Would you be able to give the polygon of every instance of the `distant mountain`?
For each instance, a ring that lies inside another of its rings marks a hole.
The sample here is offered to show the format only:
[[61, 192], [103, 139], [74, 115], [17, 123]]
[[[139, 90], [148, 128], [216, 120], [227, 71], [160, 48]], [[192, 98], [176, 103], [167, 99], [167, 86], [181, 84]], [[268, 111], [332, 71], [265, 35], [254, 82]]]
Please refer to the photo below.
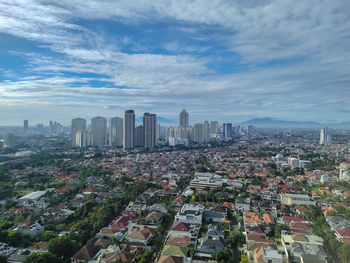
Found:
[[349, 128], [350, 126], [350, 122], [330, 123], [322, 123], [311, 121], [289, 121], [274, 119], [267, 117], [263, 118], [255, 118], [242, 123], [240, 124], [245, 125], [253, 125], [259, 127], [268, 127], [289, 128], [319, 128], [323, 127], [336, 128]]
[[311, 121], [287, 121], [274, 119], [266, 117], [267, 118], [255, 118], [242, 123], [244, 125], [252, 125], [264, 127], [319, 127], [323, 125], [319, 123]]
[[[169, 119], [159, 116], [157, 116], [157, 122], [162, 125], [177, 125], [177, 122], [173, 121], [174, 120]], [[136, 118], [135, 122], [139, 125], [143, 123], [143, 116], [139, 116], [141, 117]]]

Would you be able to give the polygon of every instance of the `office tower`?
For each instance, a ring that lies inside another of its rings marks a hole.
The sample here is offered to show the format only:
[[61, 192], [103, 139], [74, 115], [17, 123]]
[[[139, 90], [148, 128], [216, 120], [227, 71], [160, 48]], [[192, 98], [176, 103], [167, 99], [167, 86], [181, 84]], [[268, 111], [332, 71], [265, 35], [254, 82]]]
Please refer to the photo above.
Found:
[[320, 144], [323, 145], [327, 145], [325, 146], [331, 145], [332, 141], [332, 135], [329, 131], [328, 128], [322, 128], [320, 131]]
[[157, 125], [156, 114], [146, 113], [144, 113], [143, 120], [144, 140], [144, 147], [147, 148], [154, 148], [156, 144], [156, 131]]
[[166, 139], [169, 144], [169, 138], [172, 137], [172, 138], [175, 137], [175, 128], [173, 127], [168, 127], [166, 131]]
[[91, 127], [93, 146], [99, 146], [106, 145], [107, 143], [107, 119], [103, 117], [95, 117], [91, 119]]
[[179, 115], [179, 125], [182, 127], [186, 128], [189, 124], [189, 115], [184, 108], [181, 113]]
[[204, 121], [203, 126], [203, 141], [204, 143], [208, 143], [210, 139], [210, 130], [209, 123], [208, 121]]
[[110, 146], [119, 147], [123, 146], [123, 119], [118, 117], [113, 117], [115, 118], [111, 118], [109, 122], [109, 144]]
[[76, 133], [76, 137], [75, 142], [76, 140], [76, 146], [79, 147], [85, 147], [93, 145], [93, 138], [92, 133], [85, 130], [78, 130]]
[[133, 110], [126, 110], [124, 115], [123, 126], [123, 148], [126, 149], [130, 149], [134, 147], [135, 126], [135, 114]]
[[144, 134], [143, 125], [140, 125], [136, 127], [135, 130], [134, 146], [139, 147], [143, 147], [144, 145]]
[[24, 120], [23, 128], [24, 130], [28, 130], [29, 126], [29, 124], [28, 120]]
[[252, 134], [256, 132], [256, 130], [255, 126], [251, 125], [248, 125], [246, 128], [246, 130], [248, 134]]
[[14, 134], [8, 133], [4, 136], [3, 147], [6, 148], [15, 148], [16, 146], [16, 136]]
[[201, 143], [199, 144], [203, 143], [203, 125], [202, 123], [198, 123], [194, 125], [194, 142]]
[[161, 134], [161, 129], [160, 124], [157, 123], [156, 126], [156, 134], [155, 145], [158, 146], [159, 144], [159, 142]]
[[210, 134], [218, 134], [219, 132], [219, 125], [218, 121], [211, 121], [210, 128]]
[[71, 124], [71, 130], [72, 146], [78, 146], [78, 141], [75, 139], [77, 138], [76, 135], [78, 131], [82, 131], [82, 132], [86, 130], [86, 120], [81, 118], [74, 118], [76, 119], [72, 119]]
[[224, 123], [223, 126], [223, 134], [224, 138], [231, 138], [232, 136], [232, 123]]
[[36, 125], [36, 129], [39, 133], [40, 132], [44, 131], [44, 125], [42, 124], [38, 124]]
[[194, 130], [193, 126], [189, 126], [187, 127], [186, 128], [186, 139], [190, 140], [188, 141], [193, 141], [194, 135]]
[[175, 137], [178, 138], [187, 138], [187, 130], [186, 132], [187, 126], [186, 128], [182, 126], [177, 126], [175, 132]]

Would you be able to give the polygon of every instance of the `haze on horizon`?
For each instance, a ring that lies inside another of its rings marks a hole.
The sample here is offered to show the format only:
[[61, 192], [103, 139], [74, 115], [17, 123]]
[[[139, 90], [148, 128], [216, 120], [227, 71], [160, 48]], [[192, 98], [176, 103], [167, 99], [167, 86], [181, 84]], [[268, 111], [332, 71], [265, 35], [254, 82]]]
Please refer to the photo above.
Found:
[[144, 112], [153, 112], [164, 118], [176, 121], [180, 111], [184, 108], [188, 111], [192, 122], [207, 120], [229, 121], [238, 123], [256, 117], [268, 117], [286, 120], [329, 122], [349, 121], [350, 111], [350, 2], [346, 0], [270, 1], [171, 0], [163, 1], [68, 1], [26, 1], [0, 0], [0, 125], [21, 125], [24, 119], [29, 119], [31, 124], [46, 123], [51, 119], [68, 125], [74, 117], [90, 118], [96, 116], [112, 117], [122, 116], [125, 109], [134, 109], [138, 117]]

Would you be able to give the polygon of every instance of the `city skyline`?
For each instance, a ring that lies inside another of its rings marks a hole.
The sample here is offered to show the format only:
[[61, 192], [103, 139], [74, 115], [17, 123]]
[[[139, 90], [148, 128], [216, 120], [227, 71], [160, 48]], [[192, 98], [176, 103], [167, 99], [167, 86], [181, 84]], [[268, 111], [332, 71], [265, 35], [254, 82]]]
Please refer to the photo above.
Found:
[[325, 123], [349, 120], [350, 110], [349, 105], [350, 61], [350, 7], [348, 1], [237, 1], [233, 2], [217, 1], [194, 2], [189, 0], [164, 2], [152, 1], [120, 1], [116, 2], [94, 1], [49, 1], [44, 3], [39, 1], [10, 1], [2, 0], [0, 6], [0, 125], [20, 125], [28, 119], [31, 125], [52, 119], [57, 119], [67, 126], [74, 117], [88, 119], [92, 116], [122, 116], [125, 109], [131, 108], [138, 112], [153, 112], [168, 120], [177, 121], [180, 108], [184, 108], [192, 114], [191, 122], [195, 123], [213, 116], [221, 123], [228, 122], [238, 123], [257, 117], [266, 117], [294, 121], [299, 120]]

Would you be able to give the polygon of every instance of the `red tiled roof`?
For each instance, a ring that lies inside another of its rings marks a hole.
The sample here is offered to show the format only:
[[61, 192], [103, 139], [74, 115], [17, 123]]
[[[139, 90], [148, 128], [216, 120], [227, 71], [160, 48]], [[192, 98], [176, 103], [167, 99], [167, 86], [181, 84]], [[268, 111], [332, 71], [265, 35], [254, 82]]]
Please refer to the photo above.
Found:
[[190, 229], [189, 225], [185, 223], [181, 222], [178, 222], [174, 224], [172, 228], [172, 230], [177, 231], [189, 231]]

